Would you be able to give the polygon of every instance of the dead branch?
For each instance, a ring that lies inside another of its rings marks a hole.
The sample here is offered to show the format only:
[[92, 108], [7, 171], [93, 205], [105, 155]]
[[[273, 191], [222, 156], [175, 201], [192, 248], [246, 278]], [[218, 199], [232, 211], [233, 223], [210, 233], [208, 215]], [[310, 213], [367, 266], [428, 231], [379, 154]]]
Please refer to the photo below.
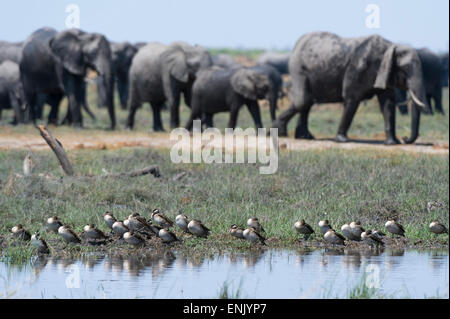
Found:
[[49, 131], [45, 125], [39, 125], [38, 128], [40, 132], [41, 135], [54, 152], [60, 163], [63, 170], [66, 174], [67, 175], [72, 176], [74, 172], [69, 160], [60, 142], [54, 138], [50, 131]]

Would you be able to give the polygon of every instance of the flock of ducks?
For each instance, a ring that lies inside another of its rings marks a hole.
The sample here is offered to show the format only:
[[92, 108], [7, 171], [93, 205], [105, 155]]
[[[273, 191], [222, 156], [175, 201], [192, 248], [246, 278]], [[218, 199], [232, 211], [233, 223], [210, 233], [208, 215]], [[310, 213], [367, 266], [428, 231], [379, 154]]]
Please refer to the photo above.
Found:
[[[189, 220], [187, 216], [183, 214], [176, 215], [175, 222], [158, 210], [154, 209], [148, 221], [137, 213], [130, 214], [126, 220], [117, 220], [112, 212], [106, 212], [103, 217], [105, 222], [111, 232], [108, 236], [93, 224], [84, 225], [82, 237], [92, 244], [101, 244], [116, 238], [121, 238], [127, 243], [133, 246], [145, 245], [146, 241], [155, 237], [160, 238], [163, 243], [172, 243], [180, 240], [170, 229], [175, 224], [185, 233], [204, 238], [208, 237], [210, 230], [199, 220], [195, 219]], [[328, 220], [321, 220], [318, 224], [319, 230], [326, 242], [337, 245], [344, 245], [346, 241], [361, 241], [371, 246], [384, 245], [385, 234], [377, 230], [365, 230], [359, 221], [344, 224], [341, 228], [342, 235], [333, 229]], [[234, 224], [230, 228], [229, 232], [231, 236], [257, 244], [266, 245], [266, 239], [260, 234], [265, 231], [257, 218], [249, 218], [245, 229]], [[69, 225], [64, 225], [56, 215], [47, 219], [47, 229], [60, 235], [65, 242], [77, 244], [82, 242], [81, 238], [73, 231]], [[31, 241], [31, 244], [37, 248], [39, 252], [48, 254], [50, 251], [47, 243], [40, 236], [39, 231], [32, 235], [19, 224], [11, 229], [13, 237], [26, 241]], [[304, 240], [308, 240], [311, 235], [315, 233], [314, 229], [302, 219], [294, 224], [295, 231], [304, 236]], [[405, 237], [405, 228], [392, 218], [385, 223], [386, 230], [394, 235]], [[433, 221], [429, 226], [429, 230], [435, 234], [441, 234], [448, 233], [446, 226], [437, 221]]]

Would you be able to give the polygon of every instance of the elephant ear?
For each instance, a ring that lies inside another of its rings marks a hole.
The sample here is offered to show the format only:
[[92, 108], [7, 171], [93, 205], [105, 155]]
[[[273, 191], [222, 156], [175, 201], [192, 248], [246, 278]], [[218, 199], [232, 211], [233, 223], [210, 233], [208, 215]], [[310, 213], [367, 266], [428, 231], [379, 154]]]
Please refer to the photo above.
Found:
[[57, 34], [50, 40], [49, 45], [52, 52], [60, 61], [65, 69], [67, 69], [69, 72], [80, 76], [85, 74], [85, 68], [84, 57], [82, 49], [82, 44], [79, 38], [74, 34], [70, 32], [65, 31]]
[[248, 99], [255, 100], [257, 99], [255, 82], [253, 80], [254, 72], [250, 70], [246, 69], [241, 69], [234, 74], [231, 78], [231, 84], [234, 91]]
[[390, 77], [393, 66], [393, 62], [395, 53], [395, 45], [391, 45], [385, 52], [383, 56], [383, 58], [378, 71], [374, 86], [375, 88], [384, 89], [388, 86], [388, 82]]
[[183, 50], [179, 47], [165, 52], [164, 55], [164, 60], [167, 65], [171, 75], [179, 81], [186, 83], [189, 77], [188, 68], [186, 61], [186, 56]]

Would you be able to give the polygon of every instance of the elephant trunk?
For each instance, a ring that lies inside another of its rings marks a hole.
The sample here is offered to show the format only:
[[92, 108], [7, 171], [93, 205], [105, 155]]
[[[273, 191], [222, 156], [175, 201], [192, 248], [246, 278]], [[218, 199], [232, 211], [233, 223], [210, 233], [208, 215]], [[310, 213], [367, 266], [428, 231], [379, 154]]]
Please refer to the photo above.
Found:
[[111, 122], [111, 129], [114, 129], [116, 124], [114, 108], [114, 77], [112, 68], [112, 64], [111, 60], [110, 55], [100, 57], [95, 65], [97, 70], [99, 74], [97, 81], [99, 100], [99, 106], [105, 106], [107, 107]]
[[410, 144], [414, 143], [417, 139], [419, 135], [420, 115], [421, 113], [419, 109], [416, 105], [414, 105], [411, 110], [411, 134], [410, 138], [404, 137], [403, 140], [405, 144]]

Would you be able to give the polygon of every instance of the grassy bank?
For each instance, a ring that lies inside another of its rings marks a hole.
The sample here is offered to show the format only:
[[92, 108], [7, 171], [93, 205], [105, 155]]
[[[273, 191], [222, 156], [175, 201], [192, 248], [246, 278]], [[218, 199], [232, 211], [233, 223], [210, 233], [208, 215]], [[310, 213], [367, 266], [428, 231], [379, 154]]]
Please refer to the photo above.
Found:
[[[317, 230], [318, 220], [327, 218], [336, 229], [347, 221], [360, 220], [365, 227], [384, 230], [384, 222], [395, 214], [405, 227], [408, 240], [393, 243], [417, 247], [448, 246], [448, 235], [438, 237], [428, 232], [428, 224], [435, 219], [448, 224], [448, 207], [449, 177], [448, 156], [434, 156], [366, 151], [347, 152], [336, 150], [305, 152], [281, 152], [278, 172], [273, 175], [259, 175], [259, 164], [174, 164], [170, 162], [169, 151], [127, 148], [118, 150], [75, 150], [67, 152], [78, 175], [101, 175], [103, 168], [112, 173], [127, 171], [153, 164], [158, 164], [164, 177], [158, 179], [152, 176], [121, 179], [59, 179], [45, 180], [39, 177], [21, 178], [14, 177], [14, 173], [21, 173], [25, 151], [0, 151], [0, 230], [2, 254], [18, 261], [25, 259], [36, 252], [9, 239], [9, 232], [14, 225], [21, 223], [31, 231], [43, 230], [42, 235], [58, 253], [78, 255], [94, 251], [118, 251], [114, 244], [103, 247], [73, 246], [67, 249], [58, 236], [44, 231], [44, 223], [49, 216], [57, 215], [81, 234], [84, 225], [92, 223], [107, 231], [102, 214], [109, 209], [122, 220], [135, 211], [149, 219], [152, 208], [158, 207], [173, 219], [179, 210], [189, 217], [201, 220], [213, 231], [208, 239], [195, 239], [177, 232], [184, 241], [175, 248], [203, 254], [232, 249], [249, 249], [251, 245], [228, 235], [230, 224], [244, 225], [248, 217], [257, 215], [267, 232], [268, 245], [275, 247], [294, 247], [300, 245], [292, 224], [300, 218], [304, 218]], [[38, 162], [35, 172], [50, 173], [56, 178], [63, 175], [53, 153], [44, 151], [35, 153]], [[429, 213], [425, 208], [430, 201], [440, 201], [444, 206]], [[323, 245], [322, 237], [316, 234], [309, 245]], [[174, 182], [172, 178], [181, 172], [187, 172], [184, 177]], [[131, 250], [125, 244], [120, 249]]]

